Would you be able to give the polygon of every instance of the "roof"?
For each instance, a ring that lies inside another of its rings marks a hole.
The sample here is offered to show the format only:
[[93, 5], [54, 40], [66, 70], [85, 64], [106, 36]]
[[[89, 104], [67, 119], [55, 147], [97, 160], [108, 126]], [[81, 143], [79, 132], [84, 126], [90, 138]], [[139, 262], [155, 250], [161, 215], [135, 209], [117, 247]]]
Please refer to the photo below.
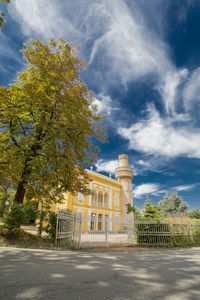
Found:
[[86, 169], [86, 172], [89, 174], [93, 175], [97, 177], [99, 177], [103, 179], [111, 182], [120, 186], [121, 186], [120, 182], [107, 176], [101, 174], [91, 170]]

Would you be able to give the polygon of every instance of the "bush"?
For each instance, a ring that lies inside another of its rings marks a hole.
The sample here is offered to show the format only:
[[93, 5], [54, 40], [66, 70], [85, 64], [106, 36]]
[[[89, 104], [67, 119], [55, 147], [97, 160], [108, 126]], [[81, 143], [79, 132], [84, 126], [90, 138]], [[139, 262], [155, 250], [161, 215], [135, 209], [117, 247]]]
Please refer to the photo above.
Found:
[[38, 202], [36, 201], [31, 202], [27, 203], [24, 207], [24, 211], [25, 215], [24, 224], [34, 224], [36, 219], [37, 219], [38, 215]]
[[31, 202], [26, 204], [26, 205], [15, 203], [13, 203], [5, 213], [3, 218], [4, 224], [4, 228], [5, 228], [10, 232], [18, 232], [22, 224], [27, 224], [34, 223], [36, 218], [37, 218], [38, 213], [37, 208], [38, 204], [35, 200], [35, 202]]
[[25, 217], [24, 205], [20, 204], [13, 203], [9, 210], [6, 214], [3, 220], [4, 220], [5, 228], [9, 229], [8, 230], [8, 231], [12, 231], [15, 229], [21, 228], [20, 227], [20, 225], [24, 223]]
[[44, 228], [44, 230], [49, 236], [52, 240], [55, 240], [56, 232], [57, 215], [55, 212], [49, 212], [47, 217], [45, 221], [47, 222], [47, 224]]

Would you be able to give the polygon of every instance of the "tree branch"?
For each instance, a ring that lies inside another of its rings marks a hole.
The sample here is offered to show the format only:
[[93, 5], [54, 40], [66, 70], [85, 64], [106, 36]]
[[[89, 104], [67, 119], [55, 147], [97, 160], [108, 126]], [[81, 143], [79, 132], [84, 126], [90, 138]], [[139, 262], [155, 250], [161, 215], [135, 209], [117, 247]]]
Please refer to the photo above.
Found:
[[28, 137], [27, 136], [27, 135], [24, 128], [22, 123], [19, 117], [16, 118], [20, 121], [19, 122], [21, 127], [24, 134], [24, 136]]

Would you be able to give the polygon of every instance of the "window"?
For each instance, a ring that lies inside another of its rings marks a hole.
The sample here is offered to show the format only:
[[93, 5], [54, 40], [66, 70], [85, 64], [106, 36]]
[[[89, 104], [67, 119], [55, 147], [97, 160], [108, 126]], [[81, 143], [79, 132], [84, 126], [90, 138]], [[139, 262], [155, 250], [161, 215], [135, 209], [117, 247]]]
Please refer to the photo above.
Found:
[[103, 195], [102, 191], [99, 191], [98, 196], [98, 207], [103, 207]]
[[84, 194], [79, 192], [78, 195], [78, 202], [81, 204], [85, 203], [84, 202]]
[[95, 230], [96, 214], [94, 213], [91, 214], [90, 226], [90, 230]]
[[119, 208], [119, 195], [117, 194], [115, 194], [115, 208]]
[[107, 208], [108, 208], [108, 195], [107, 191], [104, 195], [104, 207]]
[[92, 206], [96, 206], [97, 198], [97, 194], [96, 190], [93, 189], [92, 192], [92, 201], [91, 202]]
[[115, 215], [115, 227], [119, 227], [119, 216], [117, 215]]
[[78, 210], [76, 212], [76, 218], [77, 222], [81, 222], [82, 220], [82, 211]]

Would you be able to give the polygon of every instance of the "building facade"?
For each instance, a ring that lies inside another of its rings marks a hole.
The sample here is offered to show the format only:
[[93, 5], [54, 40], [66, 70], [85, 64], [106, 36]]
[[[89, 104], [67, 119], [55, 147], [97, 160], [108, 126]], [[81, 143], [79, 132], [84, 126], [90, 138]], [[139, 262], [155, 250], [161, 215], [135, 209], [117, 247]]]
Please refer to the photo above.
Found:
[[[118, 166], [115, 173], [115, 179], [114, 179], [91, 170], [86, 170], [87, 173], [90, 180], [88, 186], [90, 193], [84, 196], [81, 192], [74, 195], [67, 193], [65, 196], [65, 200], [63, 204], [59, 204], [59, 209], [68, 209], [81, 217], [84, 223], [83, 228], [84, 230], [99, 231], [107, 229], [110, 230], [118, 230], [120, 225], [119, 221], [127, 216], [127, 210], [126, 203], [132, 203], [132, 189], [133, 169], [128, 164], [128, 156], [123, 154], [118, 157]], [[112, 220], [112, 222], [108, 222], [108, 220]]]

